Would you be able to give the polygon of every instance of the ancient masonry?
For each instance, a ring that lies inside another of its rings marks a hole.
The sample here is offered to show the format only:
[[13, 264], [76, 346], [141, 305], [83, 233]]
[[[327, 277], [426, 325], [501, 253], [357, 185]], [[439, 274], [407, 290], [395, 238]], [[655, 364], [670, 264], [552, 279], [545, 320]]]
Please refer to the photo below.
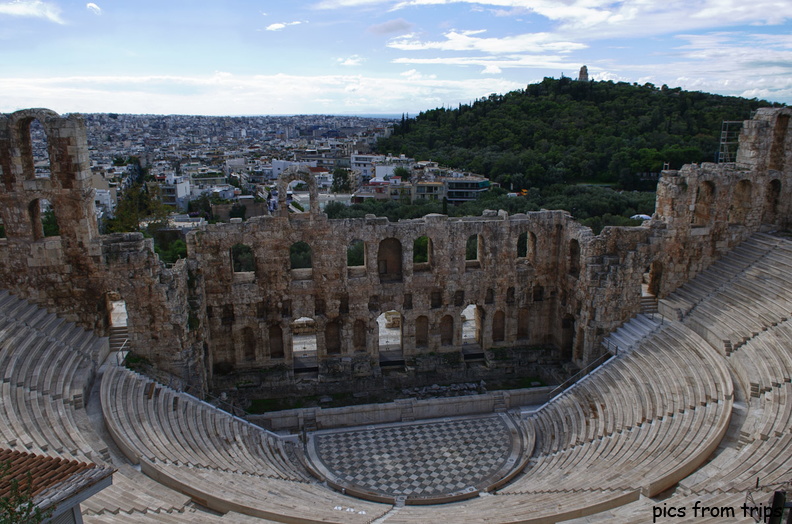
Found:
[[[462, 346], [462, 310], [476, 305], [475, 343], [480, 350], [553, 344], [560, 358], [582, 366], [602, 354], [602, 337], [641, 310], [642, 283], [658, 298], [664, 297], [755, 231], [788, 227], [790, 214], [791, 109], [763, 109], [743, 125], [737, 163], [688, 165], [677, 171], [664, 171], [658, 184], [656, 214], [640, 227], [609, 227], [597, 236], [564, 211], [544, 211], [509, 216], [504, 212], [487, 212], [481, 217], [451, 218], [440, 214], [393, 223], [379, 217], [332, 221], [319, 211], [315, 184], [309, 173], [289, 171], [279, 180], [281, 199], [289, 182], [298, 179], [308, 183], [312, 199], [309, 212], [289, 215], [284, 201], [279, 216], [256, 217], [245, 222], [212, 225], [188, 235], [188, 257], [170, 268], [159, 262], [151, 241], [138, 233], [99, 235], [95, 214], [85, 127], [79, 115], [62, 117], [49, 110], [31, 109], [0, 116], [0, 204], [6, 238], [0, 240], [0, 285], [105, 336], [109, 334], [110, 302], [122, 298], [127, 304], [130, 347], [165, 370], [201, 387], [210, 386], [218, 364], [235, 370], [280, 369], [279, 380], [293, 380], [295, 361], [291, 343], [301, 318], [312, 318], [317, 342], [316, 366], [321, 380], [343, 380], [378, 376], [385, 360], [408, 360], [419, 355], [460, 353]], [[51, 167], [49, 177], [35, 176], [30, 125], [37, 119], [45, 130]], [[379, 349], [377, 317], [394, 310], [401, 329], [401, 345]], [[313, 265], [310, 269], [291, 269], [290, 246], [306, 242]], [[43, 235], [40, 201], [49, 201], [59, 224], [59, 236]], [[364, 265], [348, 267], [347, 248], [358, 240], [363, 242]], [[415, 240], [426, 236], [427, 261], [414, 262]], [[233, 256], [241, 251], [252, 255], [252, 267], [234, 267]], [[465, 256], [470, 236], [477, 246], [476, 257]]]

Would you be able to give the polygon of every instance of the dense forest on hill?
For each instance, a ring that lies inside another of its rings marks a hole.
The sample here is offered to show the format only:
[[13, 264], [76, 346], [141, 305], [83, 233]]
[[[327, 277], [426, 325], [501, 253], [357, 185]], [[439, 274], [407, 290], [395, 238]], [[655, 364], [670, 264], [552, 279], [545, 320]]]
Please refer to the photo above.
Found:
[[751, 117], [751, 111], [772, 104], [768, 102], [653, 86], [610, 82], [581, 82], [563, 77], [559, 79], [547, 78], [522, 90], [500, 95], [494, 94], [454, 109], [442, 108], [426, 111], [413, 118], [403, 118], [392, 136], [377, 143], [377, 152], [400, 154], [478, 173], [515, 190], [561, 183], [615, 183], [627, 190], [641, 187], [639, 173], [659, 172], [667, 161], [672, 169], [687, 163], [716, 161], [722, 122], [726, 120], [744, 120]]

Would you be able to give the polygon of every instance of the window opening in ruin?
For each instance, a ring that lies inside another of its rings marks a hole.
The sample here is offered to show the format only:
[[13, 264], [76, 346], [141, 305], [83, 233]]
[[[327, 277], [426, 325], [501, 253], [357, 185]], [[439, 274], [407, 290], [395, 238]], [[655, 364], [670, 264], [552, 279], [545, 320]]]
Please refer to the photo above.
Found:
[[[642, 290], [642, 297], [647, 297], [652, 298], [657, 297], [661, 289], [663, 266], [660, 261], [653, 261], [643, 275]], [[656, 301], [654, 301], [654, 305], [656, 308]]]
[[422, 315], [416, 318], [415, 325], [415, 342], [417, 348], [424, 348], [428, 347], [429, 343], [429, 322], [428, 317]]
[[270, 358], [284, 358], [283, 331], [279, 324], [269, 326], [269, 346]]
[[528, 232], [524, 232], [519, 235], [517, 243], [517, 258], [527, 258], [528, 254]]
[[415, 239], [413, 243], [413, 259], [414, 271], [426, 271], [431, 269], [432, 261], [432, 243], [428, 236], [422, 236]]
[[773, 136], [773, 141], [771, 147], [769, 161], [768, 165], [769, 169], [780, 171], [784, 169], [785, 144], [790, 120], [790, 116], [785, 114], [779, 114], [774, 127]]
[[774, 179], [769, 184], [767, 190], [766, 197], [765, 212], [763, 218], [763, 223], [774, 223], [777, 221], [779, 204], [781, 192], [781, 183], [779, 179]]
[[380, 366], [390, 364], [399, 365], [403, 365], [403, 348], [402, 344], [403, 322], [403, 316], [397, 311], [391, 310], [383, 313], [377, 317], [378, 331]]
[[353, 347], [356, 352], [365, 352], [367, 344], [367, 332], [366, 321], [359, 319], [355, 321], [353, 329]]
[[51, 204], [47, 199], [35, 199], [29, 205], [28, 210], [30, 218], [33, 237], [36, 240], [46, 237], [58, 236], [60, 233], [58, 222]]
[[465, 254], [466, 268], [481, 268], [481, 255], [483, 251], [482, 239], [482, 235], [470, 235], [466, 242]]
[[257, 338], [253, 329], [249, 327], [244, 327], [242, 334], [243, 356], [245, 361], [251, 362], [256, 360]]
[[291, 269], [308, 269], [312, 268], [312, 252], [310, 247], [305, 241], [300, 241], [291, 245], [290, 250], [290, 265]]
[[492, 333], [492, 337], [493, 343], [503, 342], [505, 339], [505, 315], [503, 311], [497, 310], [493, 316]]
[[430, 307], [433, 309], [440, 308], [442, 305], [442, 291], [438, 290], [433, 290], [430, 295]]
[[470, 304], [461, 312], [462, 332], [462, 345], [474, 345], [481, 346], [482, 336], [483, 312], [476, 304]]
[[580, 247], [579, 242], [575, 239], [571, 239], [569, 246], [569, 274], [575, 278], [579, 277], [580, 271]]
[[705, 181], [700, 183], [697, 189], [693, 218], [693, 227], [703, 227], [709, 224], [715, 200], [716, 189], [714, 184], [710, 181]]
[[302, 214], [305, 213], [307, 215], [311, 205], [311, 197], [309, 188], [307, 183], [302, 180], [293, 180], [287, 185], [286, 192], [286, 200], [287, 206], [290, 212], [298, 214]]
[[543, 286], [539, 285], [535, 285], [537, 286], [534, 286], [532, 291], [533, 301], [536, 302], [540, 302], [544, 300], [544, 290]]
[[517, 318], [517, 339], [524, 340], [529, 339], [530, 312], [527, 308], [519, 308]]
[[240, 273], [255, 272], [255, 260], [252, 248], [249, 246], [239, 243], [231, 247], [231, 254], [233, 273]]
[[347, 267], [365, 267], [365, 243], [361, 240], [354, 240], [349, 245], [347, 249]]
[[401, 242], [395, 238], [386, 238], [380, 242], [377, 257], [377, 265], [381, 283], [392, 282], [398, 282], [402, 280], [402, 249]]
[[748, 214], [751, 208], [752, 192], [752, 185], [750, 181], [746, 180], [740, 180], [734, 188], [731, 205], [729, 209], [728, 223], [733, 224], [740, 224], [744, 225]]
[[441, 344], [443, 346], [449, 346], [453, 344], [454, 334], [454, 321], [452, 315], [446, 315], [441, 319], [439, 327]]
[[318, 358], [316, 334], [316, 324], [313, 318], [307, 317], [300, 317], [291, 323], [292, 341], [292, 350], [295, 373], [302, 372], [314, 372], [318, 371]]
[[485, 304], [490, 304], [494, 303], [494, 289], [490, 288], [489, 287], [486, 291], [485, 296]]
[[[33, 119], [21, 125], [27, 124], [27, 129], [24, 129], [21, 135], [22, 139], [22, 146], [23, 164], [26, 160], [25, 157], [32, 158], [32, 166], [23, 166], [31, 169], [32, 178], [51, 178], [51, 162], [49, 152], [49, 146], [47, 136], [43, 126], [38, 119]], [[32, 155], [25, 155], [27, 149]], [[31, 178], [29, 175], [25, 178]]]
[[339, 320], [335, 320], [327, 323], [325, 327], [325, 346], [327, 354], [341, 354], [341, 324]]

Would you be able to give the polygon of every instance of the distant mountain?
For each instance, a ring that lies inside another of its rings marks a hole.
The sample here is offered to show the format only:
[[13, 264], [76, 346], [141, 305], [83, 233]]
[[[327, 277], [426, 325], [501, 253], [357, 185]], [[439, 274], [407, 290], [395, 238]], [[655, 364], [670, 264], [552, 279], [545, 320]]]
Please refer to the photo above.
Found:
[[378, 151], [438, 161], [442, 164], [483, 174], [515, 190], [552, 184], [581, 182], [616, 183], [627, 189], [640, 187], [640, 173], [660, 171], [666, 161], [675, 169], [685, 163], [715, 161], [718, 153], [722, 122], [749, 119], [753, 110], [774, 104], [764, 101], [696, 92], [662, 86], [607, 82], [582, 82], [563, 77], [559, 79], [545, 78], [542, 82], [502, 95], [492, 95], [454, 109], [439, 108], [423, 112], [414, 118], [402, 118], [391, 137], [378, 142]]

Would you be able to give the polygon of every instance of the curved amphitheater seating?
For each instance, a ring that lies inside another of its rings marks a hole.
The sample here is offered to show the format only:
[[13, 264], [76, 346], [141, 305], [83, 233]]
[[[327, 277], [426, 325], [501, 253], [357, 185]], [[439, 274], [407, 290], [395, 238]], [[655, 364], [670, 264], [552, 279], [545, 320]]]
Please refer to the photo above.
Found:
[[[792, 264], [792, 242], [757, 234], [661, 303], [660, 310], [680, 320], [658, 322], [639, 316], [608, 338], [620, 348], [619, 354], [522, 422], [536, 434], [535, 450], [525, 470], [502, 489], [467, 501], [437, 506], [393, 506], [367, 502], [340, 494], [305, 476], [286, 441], [201, 402], [110, 363], [101, 378], [102, 409], [110, 437], [90, 422], [84, 408], [97, 367], [106, 350], [106, 341], [0, 290], [0, 445], [51, 455], [110, 464], [117, 468], [113, 485], [82, 504], [85, 522], [260, 522], [264, 521], [367, 522], [379, 519], [389, 523], [438, 521], [549, 522], [580, 517], [577, 522], [648, 522], [659, 492], [677, 486], [661, 503], [689, 507], [697, 500], [710, 505], [739, 507], [759, 476], [763, 485], [790, 481], [792, 471], [792, 343], [792, 290], [786, 290], [788, 269]], [[720, 522], [693, 517], [673, 522]]]
[[391, 506], [370, 503], [343, 496], [315, 483], [293, 465], [287, 455], [286, 444], [278, 437], [258, 427], [240, 420], [189, 395], [177, 392], [124, 368], [111, 366], [103, 377], [101, 398], [103, 411], [109, 432], [126, 456], [135, 464], [140, 464], [143, 472], [165, 485], [188, 494], [195, 500], [216, 511], [233, 511], [265, 518], [282, 518], [321, 521], [339, 512], [339, 507], [355, 509], [343, 515], [346, 522], [366, 522], [387, 512]]
[[221, 517], [194, 509], [190, 498], [155, 482], [132, 468], [110, 462], [111, 454], [106, 441], [93, 430], [84, 409], [100, 362], [107, 354], [107, 341], [5, 291], [0, 290], [0, 396], [0, 446], [46, 455], [99, 463], [120, 468], [113, 476], [113, 484], [82, 504], [85, 522], [202, 522], [246, 522], [232, 514]]

